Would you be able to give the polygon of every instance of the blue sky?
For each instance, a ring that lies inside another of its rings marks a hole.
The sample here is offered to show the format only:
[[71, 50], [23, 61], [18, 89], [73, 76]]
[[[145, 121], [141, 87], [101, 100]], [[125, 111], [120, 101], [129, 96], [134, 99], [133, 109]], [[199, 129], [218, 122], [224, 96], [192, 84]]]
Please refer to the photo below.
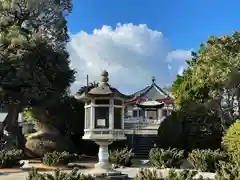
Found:
[[[234, 30], [239, 30], [240, 24], [240, 12], [239, 14], [240, 1], [236, 0], [229, 1], [223, 0], [158, 0], [105, 0], [73, 0], [73, 13], [68, 18], [69, 31], [78, 38], [78, 48], [74, 48], [76, 52], [70, 51], [73, 59], [77, 57], [81, 59], [81, 52], [83, 51], [81, 43], [84, 43], [81, 32], [84, 31], [87, 35], [89, 39], [94, 29], [100, 29], [105, 25], [113, 28], [116, 28], [117, 23], [126, 24], [132, 23], [134, 25], [146, 24], [148, 29], [162, 33], [165, 40], [169, 42], [165, 46], [172, 46], [167, 48], [169, 52], [175, 50], [183, 50], [198, 49], [200, 43], [205, 41], [211, 35], [220, 35], [231, 34]], [[118, 86], [128, 92], [140, 88], [144, 83], [147, 84], [147, 82], [142, 82], [138, 85], [136, 84], [130, 88], [126, 88], [126, 83]], [[162, 84], [161, 78], [164, 74], [158, 74], [155, 68], [153, 75], [160, 78], [158, 83], [163, 86], [172, 82], [174, 78], [172, 78]], [[83, 76], [84, 73], [79, 72], [79, 76]], [[101, 55], [106, 53], [99, 50]], [[113, 62], [115, 56], [111, 56]], [[84, 58], [86, 61], [92, 58]], [[93, 51], [99, 51], [93, 48], [92, 48]], [[151, 68], [147, 70], [151, 72]], [[111, 46], [109, 43], [107, 47]], [[78, 81], [80, 85], [82, 82]]]

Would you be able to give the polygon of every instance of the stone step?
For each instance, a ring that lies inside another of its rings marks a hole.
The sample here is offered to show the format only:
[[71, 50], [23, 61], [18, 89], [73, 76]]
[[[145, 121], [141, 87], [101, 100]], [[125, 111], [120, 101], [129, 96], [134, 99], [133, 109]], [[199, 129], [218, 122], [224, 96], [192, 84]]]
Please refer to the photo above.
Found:
[[159, 142], [159, 137], [156, 135], [148, 134], [144, 134], [138, 135], [140, 134], [136, 134], [132, 136], [128, 136], [128, 142], [130, 146], [129, 147], [133, 148], [133, 152], [134, 152], [136, 157], [142, 158], [146, 158], [148, 159], [149, 152], [154, 146], [154, 144], [158, 144]]

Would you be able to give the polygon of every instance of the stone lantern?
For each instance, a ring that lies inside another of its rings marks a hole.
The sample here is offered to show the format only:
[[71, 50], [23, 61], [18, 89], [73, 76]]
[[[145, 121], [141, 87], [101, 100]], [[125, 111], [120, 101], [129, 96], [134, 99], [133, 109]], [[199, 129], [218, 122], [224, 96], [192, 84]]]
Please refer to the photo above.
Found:
[[114, 141], [126, 139], [124, 132], [124, 101], [127, 97], [119, 92], [117, 89], [111, 87], [108, 83], [108, 72], [104, 70], [101, 74], [101, 79], [99, 83], [98, 87], [94, 88], [88, 92], [86, 91], [82, 94], [76, 98], [80, 100], [85, 102], [85, 126], [83, 139], [89, 140], [93, 140], [95, 143], [99, 145], [99, 149], [98, 156], [99, 162], [95, 166], [95, 170], [101, 174], [106, 173], [112, 172], [117, 173], [111, 169], [109, 162], [109, 157], [108, 146], [114, 142]]

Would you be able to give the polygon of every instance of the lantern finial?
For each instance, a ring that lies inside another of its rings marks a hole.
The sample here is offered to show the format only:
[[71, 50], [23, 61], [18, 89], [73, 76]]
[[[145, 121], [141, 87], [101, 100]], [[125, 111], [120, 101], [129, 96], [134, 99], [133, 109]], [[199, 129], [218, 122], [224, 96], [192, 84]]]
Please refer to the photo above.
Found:
[[152, 78], [152, 83], [155, 83], [156, 79], [154, 75]]
[[101, 74], [100, 83], [99, 85], [101, 86], [106, 85], [108, 85], [109, 78], [108, 77], [109, 74], [108, 73], [105, 69]]

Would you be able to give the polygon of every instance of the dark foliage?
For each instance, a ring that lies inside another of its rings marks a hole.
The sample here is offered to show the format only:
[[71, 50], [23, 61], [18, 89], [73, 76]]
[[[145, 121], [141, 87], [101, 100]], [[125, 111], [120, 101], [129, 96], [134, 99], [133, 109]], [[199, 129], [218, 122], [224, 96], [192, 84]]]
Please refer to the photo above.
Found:
[[[160, 143], [159, 146], [165, 148], [170, 147], [174, 147], [184, 149], [190, 151], [193, 149], [217, 149], [221, 147], [221, 139], [223, 134], [223, 130], [220, 119], [216, 116], [207, 110], [204, 106], [196, 105], [190, 110], [185, 111], [181, 110], [178, 110], [174, 112], [164, 120], [161, 124], [158, 130], [158, 134], [160, 139]], [[176, 136], [172, 136], [173, 133]]]
[[20, 162], [19, 161], [23, 159], [24, 155], [22, 150], [12, 150], [8, 151], [6, 150], [1, 150], [0, 153], [0, 160], [1, 158], [0, 164], [0, 168], [12, 168], [17, 166], [21, 166]]

